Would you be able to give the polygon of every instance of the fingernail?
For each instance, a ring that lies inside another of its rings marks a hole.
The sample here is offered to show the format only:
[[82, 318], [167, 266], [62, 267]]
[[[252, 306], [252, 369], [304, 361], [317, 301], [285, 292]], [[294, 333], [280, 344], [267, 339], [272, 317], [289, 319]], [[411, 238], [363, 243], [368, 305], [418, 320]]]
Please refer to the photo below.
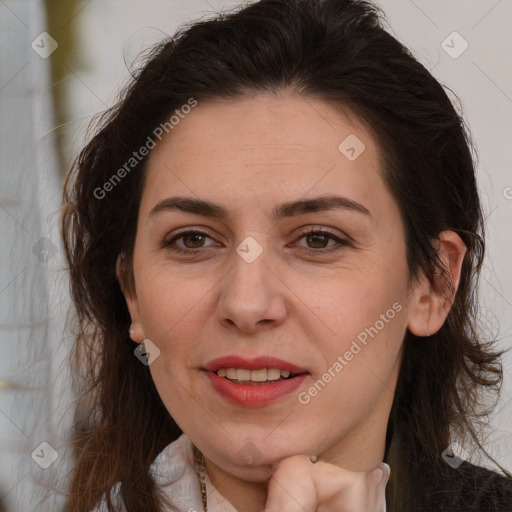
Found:
[[390, 473], [390, 467], [387, 463], [382, 462], [377, 468], [373, 470], [373, 477], [376, 484], [386, 483], [389, 479]]
[[391, 470], [389, 465], [386, 463], [382, 462], [380, 466], [384, 472], [384, 477], [383, 481], [386, 485], [389, 480]]

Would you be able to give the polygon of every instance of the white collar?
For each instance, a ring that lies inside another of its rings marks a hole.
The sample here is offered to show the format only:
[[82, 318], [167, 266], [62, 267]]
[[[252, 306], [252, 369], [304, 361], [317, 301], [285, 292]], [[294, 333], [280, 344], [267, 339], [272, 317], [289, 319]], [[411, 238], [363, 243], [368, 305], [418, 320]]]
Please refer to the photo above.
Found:
[[[177, 507], [177, 512], [203, 512], [202, 500], [198, 478], [194, 468], [193, 458], [192, 441], [183, 433], [178, 439], [166, 447], [156, 458], [151, 467], [158, 489]], [[213, 485], [206, 473], [205, 478], [207, 496], [208, 512], [238, 512], [228, 500], [221, 495]]]
[[[186, 435], [182, 434], [177, 440], [167, 446], [155, 459], [150, 470], [155, 480], [157, 488], [174, 506], [173, 512], [204, 512], [199, 480], [194, 468], [192, 443]], [[213, 485], [206, 473], [205, 477], [208, 512], [238, 512], [228, 500], [221, 495]], [[120, 496], [120, 483], [113, 488], [111, 495], [113, 504], [118, 511], [127, 512]], [[92, 512], [107, 512], [106, 498], [104, 497]], [[172, 512], [169, 508], [164, 508], [165, 512]]]

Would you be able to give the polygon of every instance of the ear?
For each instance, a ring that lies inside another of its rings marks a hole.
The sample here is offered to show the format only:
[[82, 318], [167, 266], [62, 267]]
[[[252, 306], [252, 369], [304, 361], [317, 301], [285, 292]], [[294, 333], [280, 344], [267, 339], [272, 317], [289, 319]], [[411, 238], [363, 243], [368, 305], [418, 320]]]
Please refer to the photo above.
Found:
[[129, 330], [130, 338], [137, 343], [141, 343], [145, 338], [144, 328], [141, 320], [138, 302], [134, 284], [129, 282], [126, 275], [126, 261], [124, 253], [121, 253], [118, 257], [116, 263], [116, 276], [125, 299], [131, 319], [131, 325]]
[[425, 337], [436, 333], [443, 325], [453, 303], [460, 279], [462, 264], [467, 248], [459, 236], [452, 231], [442, 231], [436, 243], [438, 255], [446, 271], [446, 275], [440, 272], [435, 273], [436, 285], [435, 289], [423, 274], [413, 292], [409, 310], [408, 328], [414, 335]]

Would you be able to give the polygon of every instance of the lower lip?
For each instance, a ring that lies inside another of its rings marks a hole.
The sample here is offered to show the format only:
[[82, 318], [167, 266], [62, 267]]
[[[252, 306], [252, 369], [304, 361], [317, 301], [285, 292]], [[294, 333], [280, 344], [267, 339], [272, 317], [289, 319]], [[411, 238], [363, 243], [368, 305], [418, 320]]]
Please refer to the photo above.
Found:
[[230, 402], [239, 405], [250, 407], [257, 407], [269, 404], [293, 392], [305, 381], [309, 374], [302, 374], [290, 379], [270, 382], [263, 384], [240, 384], [234, 383], [223, 377], [218, 376], [215, 372], [206, 371], [204, 372], [209, 379], [214, 389], [223, 397]]

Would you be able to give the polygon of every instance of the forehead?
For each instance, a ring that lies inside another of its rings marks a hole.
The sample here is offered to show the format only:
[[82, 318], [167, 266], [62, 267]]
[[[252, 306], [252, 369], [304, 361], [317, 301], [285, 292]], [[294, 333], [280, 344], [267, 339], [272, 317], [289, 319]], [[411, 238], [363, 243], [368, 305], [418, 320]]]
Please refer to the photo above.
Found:
[[200, 103], [180, 119], [155, 147], [150, 155], [142, 207], [149, 208], [170, 193], [228, 202], [231, 207], [276, 201], [283, 202], [312, 194], [316, 196], [339, 191], [359, 202], [372, 201], [377, 193], [386, 193], [381, 177], [379, 150], [373, 137], [356, 118], [316, 98], [287, 94], [260, 94], [236, 99]]

